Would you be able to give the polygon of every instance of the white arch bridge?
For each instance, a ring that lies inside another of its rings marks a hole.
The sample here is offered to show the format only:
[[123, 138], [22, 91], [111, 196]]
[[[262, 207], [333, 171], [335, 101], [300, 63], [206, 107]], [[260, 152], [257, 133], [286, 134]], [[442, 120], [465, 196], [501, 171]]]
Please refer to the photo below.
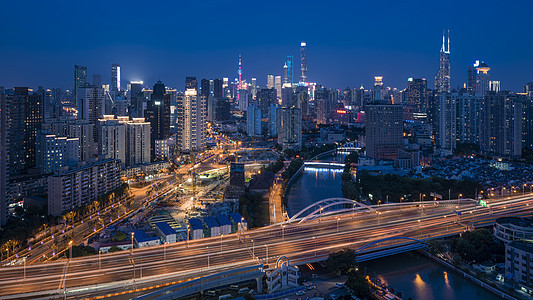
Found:
[[359, 212], [361, 211], [372, 212], [376, 210], [372, 207], [364, 204], [350, 199], [344, 198], [328, 198], [314, 203], [308, 206], [301, 210], [285, 222], [290, 223], [297, 222], [302, 223], [308, 220], [316, 219], [320, 217], [334, 214], [338, 214], [348, 212]]
[[437, 206], [445, 206], [458, 208], [465, 205], [476, 205], [477, 202], [473, 199], [467, 198], [463, 198], [459, 200], [445, 200], [435, 201], [431, 200], [427, 201], [408, 202], [398, 203], [390, 203], [378, 205], [368, 205], [346, 198], [327, 198], [312, 204], [304, 208], [283, 223], [292, 223], [296, 222], [301, 223], [322, 217], [345, 213], [368, 212], [375, 212], [378, 210], [383, 210], [413, 206], [419, 207], [422, 209]]

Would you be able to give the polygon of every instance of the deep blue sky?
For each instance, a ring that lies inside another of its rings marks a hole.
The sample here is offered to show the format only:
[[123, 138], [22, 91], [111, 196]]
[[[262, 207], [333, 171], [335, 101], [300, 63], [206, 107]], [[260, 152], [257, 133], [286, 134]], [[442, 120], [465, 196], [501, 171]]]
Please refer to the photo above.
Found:
[[466, 68], [476, 59], [484, 60], [492, 67], [491, 78], [502, 82], [502, 89], [521, 91], [524, 84], [533, 80], [533, 24], [531, 20], [533, 0], [516, 1], [487, 0], [479, 1], [331, 1], [217, 1], [213, 0], [195, 1], [99, 1], [37, 1], [3, 1], [0, 22], [0, 86], [36, 86], [72, 88], [73, 64], [87, 65], [90, 81], [94, 73], [101, 74], [103, 83], [109, 82], [112, 62], [122, 64], [122, 83], [131, 80], [143, 80], [150, 85], [160, 78], [166, 85], [183, 89], [185, 76], [189, 75], [201, 78], [235, 77], [239, 52], [243, 57], [243, 77], [248, 80], [257, 76], [259, 84], [265, 85], [267, 74], [280, 74], [286, 55], [294, 55], [296, 60], [295, 80], [299, 74], [299, 44], [303, 39], [308, 44], [308, 80], [336, 88], [370, 86], [374, 75], [383, 75], [386, 86], [404, 88], [408, 77], [426, 77], [430, 87], [434, 87], [434, 76], [437, 70], [443, 28], [451, 29], [452, 86], [462, 85], [466, 80]]

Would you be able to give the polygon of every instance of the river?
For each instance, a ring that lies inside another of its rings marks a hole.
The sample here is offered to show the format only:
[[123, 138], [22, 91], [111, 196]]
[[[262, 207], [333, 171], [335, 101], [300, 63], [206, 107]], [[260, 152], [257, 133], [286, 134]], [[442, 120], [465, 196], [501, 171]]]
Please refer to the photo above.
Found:
[[[291, 185], [288, 191], [287, 197], [288, 201], [287, 214], [291, 217], [302, 209], [311, 204], [327, 198], [339, 197], [343, 197], [342, 190], [342, 169], [336, 169], [309, 167], [305, 167], [301, 174], [295, 180]], [[346, 157], [346, 153], [336, 153], [319, 158], [325, 161], [344, 162], [344, 158]]]
[[[361, 267], [366, 267], [367, 274], [376, 274], [384, 283], [398, 291], [402, 291], [405, 299], [411, 298], [429, 300], [436, 299], [485, 299], [490, 300], [499, 298], [491, 293], [467, 280], [427, 258], [415, 252], [410, 252], [363, 263]], [[306, 167], [300, 175], [292, 184], [287, 192], [288, 198], [288, 205], [287, 209], [288, 215], [292, 216], [307, 206], [323, 199], [335, 197], [342, 197], [342, 170], [336, 169]], [[340, 153], [320, 158], [321, 160], [336, 161], [344, 161], [345, 154]]]
[[403, 294], [403, 299], [422, 299], [426, 300], [453, 299], [471, 299], [495, 300], [500, 298], [486, 290], [465, 279], [460, 275], [443, 267], [430, 259], [415, 252], [401, 254], [362, 263], [360, 267], [366, 268], [367, 274], [375, 275], [380, 278], [382, 282], [393, 288], [395, 292], [401, 291]]

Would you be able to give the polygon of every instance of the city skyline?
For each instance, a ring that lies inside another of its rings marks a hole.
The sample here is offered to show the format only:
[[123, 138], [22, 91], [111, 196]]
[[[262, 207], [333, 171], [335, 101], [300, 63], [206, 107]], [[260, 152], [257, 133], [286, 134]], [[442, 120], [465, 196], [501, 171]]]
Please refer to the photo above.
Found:
[[[71, 88], [72, 65], [88, 66], [88, 79], [94, 74], [101, 74], [103, 83], [111, 82], [109, 67], [115, 62], [122, 66], [122, 81], [141, 80], [150, 85], [160, 79], [169, 86], [181, 88], [184, 76], [192, 75], [203, 78], [237, 77], [238, 54], [243, 56], [243, 78], [250, 82], [252, 77], [258, 78], [258, 85], [266, 86], [266, 74], [280, 75], [286, 55], [299, 57], [299, 42], [307, 42], [308, 81], [336, 88], [370, 86], [374, 75], [383, 76], [385, 86], [404, 88], [408, 78], [425, 77], [431, 87], [438, 68], [442, 29], [450, 29], [451, 49], [451, 88], [460, 86], [467, 81], [466, 70], [477, 58], [491, 66], [492, 79], [501, 81], [502, 89], [521, 91], [524, 84], [530, 81], [528, 71], [533, 65], [533, 60], [526, 51], [533, 42], [527, 34], [526, 17], [521, 18], [530, 3], [515, 3], [503, 6], [495, 1], [487, 4], [478, 1], [471, 3], [451, 3], [450, 7], [424, 6], [415, 4], [403, 6], [392, 2], [378, 8], [372, 4], [335, 3], [327, 6], [307, 5], [300, 3], [290, 4], [282, 10], [275, 3], [259, 13], [260, 8], [255, 6], [246, 7], [235, 2], [227, 4], [209, 3], [204, 15], [211, 16], [222, 14], [246, 20], [236, 32], [229, 22], [226, 28], [217, 26], [211, 21], [199, 24], [186, 15], [178, 19], [171, 15], [155, 22], [131, 21], [121, 22], [120, 16], [133, 13], [138, 6], [133, 3], [128, 8], [113, 4], [105, 10], [100, 10], [98, 4], [89, 4], [83, 8], [64, 6], [60, 8], [51, 7], [38, 3], [25, 8], [29, 21], [27, 25], [16, 25], [10, 14], [0, 22], [6, 40], [12, 40], [0, 47], [3, 70], [0, 81], [5, 86], [36, 86]], [[70, 21], [82, 20], [93, 12], [101, 13], [105, 25], [94, 24], [90, 26], [77, 22], [70, 29], [60, 28]], [[269, 21], [287, 11], [302, 11], [297, 17], [286, 17], [286, 24], [280, 25]], [[196, 3], [165, 5], [166, 10], [199, 9]], [[320, 15], [329, 13], [339, 16], [330, 22], [314, 22]], [[498, 18], [502, 22], [489, 22], [486, 27], [478, 26], [478, 16], [485, 18]], [[377, 20], [364, 14], [349, 14], [350, 11], [376, 11]], [[159, 11], [161, 6], [146, 7], [146, 15]], [[186, 28], [190, 30], [189, 38], [178, 37]], [[11, 9], [16, 10], [20, 4], [8, 3]], [[299, 59], [295, 59], [295, 71], [300, 69]], [[117, 17], [111, 13], [114, 9], [121, 12]], [[300, 24], [305, 30], [293, 30]], [[521, 47], [508, 47], [516, 43]], [[40, 15], [52, 15], [46, 19]], [[35, 24], [45, 24], [37, 28]]]

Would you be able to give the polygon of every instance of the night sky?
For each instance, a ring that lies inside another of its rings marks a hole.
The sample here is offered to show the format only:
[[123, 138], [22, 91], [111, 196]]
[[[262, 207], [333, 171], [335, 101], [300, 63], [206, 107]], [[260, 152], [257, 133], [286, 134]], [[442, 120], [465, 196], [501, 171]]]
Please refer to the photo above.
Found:
[[501, 80], [502, 89], [521, 91], [524, 84], [533, 80], [533, 24], [531, 20], [533, 1], [404, 1], [400, 0], [382, 1], [170, 1], [3, 1], [0, 22], [0, 86], [36, 86], [71, 88], [73, 84], [73, 64], [88, 66], [88, 80], [92, 81], [92, 74], [101, 74], [103, 83], [109, 83], [112, 63], [119, 63], [122, 68], [122, 85], [131, 80], [142, 80], [150, 86], [159, 78], [168, 86], [183, 89], [185, 76], [204, 78], [236, 77], [238, 53], [243, 56], [243, 77], [249, 81], [256, 76], [260, 85], [266, 84], [266, 74], [280, 75], [286, 54], [295, 56], [295, 79], [299, 78], [299, 46], [301, 41], [307, 41], [308, 65], [308, 80], [334, 88], [370, 86], [375, 75], [383, 75], [385, 86], [404, 88], [409, 77], [425, 77], [432, 89], [437, 68], [443, 28], [451, 30], [452, 88], [461, 85], [466, 81], [466, 68], [476, 59], [484, 60], [491, 68], [491, 80]]

